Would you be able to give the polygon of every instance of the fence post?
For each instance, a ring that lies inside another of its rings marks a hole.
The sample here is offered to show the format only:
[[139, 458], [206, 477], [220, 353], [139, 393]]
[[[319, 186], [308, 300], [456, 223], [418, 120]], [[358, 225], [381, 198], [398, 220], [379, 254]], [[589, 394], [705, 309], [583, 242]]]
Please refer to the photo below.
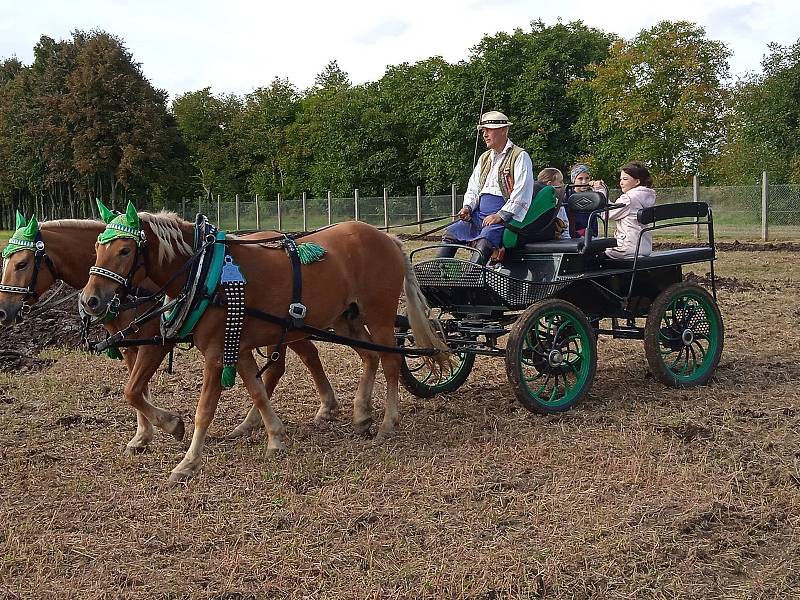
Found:
[[307, 224], [307, 194], [304, 190], [302, 193], [302, 210], [303, 228], [303, 232], [308, 231]]
[[261, 229], [260, 224], [260, 214], [259, 209], [258, 194], [255, 194], [255, 210], [256, 226], [256, 230], [260, 230]]
[[[451, 215], [456, 215], [458, 211], [457, 210], [457, 193], [456, 184], [451, 184]], [[454, 216], [451, 220], [455, 220]]]
[[[416, 190], [416, 198], [417, 220], [418, 222], [422, 220], [421, 201], [421, 187], [417, 185]], [[419, 233], [422, 231], [422, 225], [418, 223], [417, 228]]]
[[768, 176], [767, 171], [763, 171], [762, 176], [762, 216], [761, 214], [762, 224], [761, 230], [762, 236], [762, 241], [768, 241]]
[[181, 218], [185, 220], [186, 218], [186, 200], [184, 197], [182, 200], [182, 205]]
[[277, 198], [277, 227], [279, 231], [283, 231], [282, 227], [281, 206], [281, 193], [278, 193]]
[[355, 188], [354, 193], [354, 220], [357, 221], [359, 220], [359, 190]]
[[202, 214], [203, 212], [201, 208], [201, 197], [198, 197], [198, 213]]
[[383, 190], [384, 217], [384, 225], [387, 230], [389, 226], [388, 196], [388, 191], [386, 187], [384, 187]]
[[239, 203], [239, 196], [237, 193], [235, 196], [235, 227], [236, 231], [240, 231], [240, 226]]
[[332, 224], [332, 207], [331, 209], [332, 201], [332, 194], [330, 190], [328, 190], [327, 195], [327, 203], [328, 221], [328, 225]]
[[221, 222], [221, 198], [219, 193], [217, 196], [217, 211], [216, 209], [217, 217], [216, 224], [218, 228], [222, 229]]
[[[699, 178], [696, 173], [693, 177], [693, 202], [699, 202]], [[695, 240], [699, 240], [699, 218], [695, 216], [694, 235]]]

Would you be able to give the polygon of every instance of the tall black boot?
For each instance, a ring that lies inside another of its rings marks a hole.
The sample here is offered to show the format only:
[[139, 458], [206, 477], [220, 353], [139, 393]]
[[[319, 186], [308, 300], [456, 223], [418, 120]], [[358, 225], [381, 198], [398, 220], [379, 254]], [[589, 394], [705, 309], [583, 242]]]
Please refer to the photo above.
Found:
[[[437, 251], [436, 258], [453, 258], [457, 252], [458, 248], [454, 247], [440, 247]], [[442, 239], [442, 243], [447, 244], [454, 244], [458, 243], [457, 240], [452, 239], [445, 236]]]
[[486, 265], [492, 254], [494, 248], [490, 241], [480, 237], [474, 244], [474, 247], [477, 252], [473, 252], [470, 261], [482, 265]]

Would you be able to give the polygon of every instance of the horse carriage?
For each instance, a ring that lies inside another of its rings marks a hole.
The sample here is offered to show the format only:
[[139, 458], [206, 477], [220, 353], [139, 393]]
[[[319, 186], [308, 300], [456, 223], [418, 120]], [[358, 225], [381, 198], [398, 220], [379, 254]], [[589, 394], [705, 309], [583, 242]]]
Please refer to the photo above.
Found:
[[[457, 359], [454, 369], [441, 371], [414, 357], [404, 357], [400, 378], [406, 390], [421, 398], [458, 389], [468, 378], [478, 355], [504, 357], [507, 375], [519, 400], [527, 409], [541, 414], [566, 411], [586, 396], [592, 386], [597, 364], [597, 336], [644, 341], [646, 358], [656, 379], [671, 387], [687, 387], [706, 384], [718, 364], [723, 346], [723, 324], [717, 303], [714, 273], [715, 254], [712, 212], [706, 203], [694, 202], [660, 205], [638, 211], [638, 219], [646, 232], [684, 225], [707, 225], [707, 245], [652, 252], [649, 256], [638, 256], [640, 236], [635, 259], [608, 259], [604, 250], [617, 246], [615, 238], [608, 236], [607, 211], [612, 207], [601, 193], [576, 191], [568, 199], [570, 210], [586, 213], [603, 224], [603, 236], [593, 237], [589, 226], [583, 238], [528, 243], [508, 251], [502, 261], [488, 267], [458, 258], [423, 258], [434, 246], [426, 246], [412, 252], [415, 275], [430, 306], [435, 310], [435, 322]], [[710, 293], [698, 284], [683, 280], [683, 265], [707, 262], [710, 266]], [[398, 345], [414, 346], [413, 334], [401, 325], [395, 332]]]

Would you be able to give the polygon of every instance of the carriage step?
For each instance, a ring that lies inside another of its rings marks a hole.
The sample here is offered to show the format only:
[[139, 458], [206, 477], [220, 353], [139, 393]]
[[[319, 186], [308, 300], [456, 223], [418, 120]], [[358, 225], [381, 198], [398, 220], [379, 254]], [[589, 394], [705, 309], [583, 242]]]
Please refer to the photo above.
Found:
[[494, 336], [504, 335], [507, 331], [504, 327], [487, 325], [482, 326], [478, 324], [462, 324], [464, 323], [458, 325], [457, 332], [483, 335]]

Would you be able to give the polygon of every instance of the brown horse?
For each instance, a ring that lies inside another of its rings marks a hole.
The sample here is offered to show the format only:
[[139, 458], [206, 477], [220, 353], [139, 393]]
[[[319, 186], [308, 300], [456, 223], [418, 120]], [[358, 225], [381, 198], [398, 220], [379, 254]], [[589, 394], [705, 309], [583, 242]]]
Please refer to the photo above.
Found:
[[[5, 258], [2, 276], [2, 285], [27, 289], [35, 278], [36, 283], [31, 295], [0, 291], [0, 325], [9, 326], [15, 322], [25, 303], [36, 302], [58, 278], [74, 288], [83, 288], [88, 280], [90, 267], [95, 263], [95, 244], [98, 236], [105, 228], [105, 224], [97, 221], [79, 220], [62, 220], [41, 223], [39, 229], [50, 263], [42, 260], [36, 273], [32, 250], [22, 250]], [[183, 439], [185, 428], [180, 416], [153, 405], [149, 401], [148, 382], [173, 346], [173, 344], [120, 348], [129, 374], [129, 379], [124, 391], [125, 398], [137, 413], [137, 431], [126, 447], [126, 455], [144, 451], [153, 438], [153, 424], [171, 434], [179, 440]], [[315, 418], [316, 424], [335, 419], [338, 406], [336, 396], [324, 371], [316, 347], [309, 340], [300, 340], [291, 346], [309, 369], [320, 397], [320, 407]], [[137, 316], [151, 307], [145, 306], [123, 312], [104, 326], [111, 335], [124, 328]], [[265, 373], [263, 382], [270, 395], [285, 371], [285, 356], [282, 352], [280, 359]], [[261, 422], [258, 409], [252, 408], [249, 415], [227, 438], [246, 434]], [[141, 339], [159, 335], [158, 318], [142, 324], [137, 334]], [[261, 232], [248, 237], [273, 237], [276, 232]], [[157, 286], [143, 282], [143, 286], [155, 290]]]
[[[437, 336], [427, 316], [427, 307], [410, 263], [400, 241], [365, 223], [346, 222], [309, 235], [302, 242], [314, 242], [327, 250], [323, 260], [302, 266], [302, 302], [307, 308], [306, 324], [320, 329], [333, 328], [338, 334], [387, 346], [395, 345], [394, 328], [399, 299], [405, 283], [406, 304], [414, 338], [420, 346], [435, 346], [442, 351], [433, 358], [443, 368], [451, 368], [446, 345]], [[171, 473], [170, 482], [185, 481], [197, 473], [201, 465], [204, 441], [220, 396], [223, 365], [223, 341], [226, 317], [224, 309], [212, 305], [200, 319], [193, 333], [194, 343], [205, 357], [202, 389], [197, 406], [193, 438], [187, 454]], [[233, 243], [227, 249], [246, 278], [245, 306], [273, 315], [284, 316], [291, 301], [292, 269], [290, 260], [281, 249]], [[150, 214], [141, 212], [138, 220], [148, 245], [140, 272], [160, 285], [167, 284], [191, 256], [194, 227], [171, 213]], [[271, 407], [269, 395], [257, 376], [258, 367], [252, 353], [254, 348], [276, 344], [283, 330], [279, 325], [247, 316], [242, 330], [237, 370], [260, 413], [268, 435], [268, 449], [284, 449], [284, 426]], [[382, 364], [387, 386], [384, 415], [378, 434], [379, 438], [393, 433], [399, 421], [398, 383], [401, 358], [397, 353], [357, 350], [364, 367], [354, 401], [353, 420], [356, 432], [367, 432], [372, 422], [371, 398], [379, 360]], [[96, 266], [117, 274], [130, 273], [137, 256], [135, 239], [121, 238], [98, 245]], [[105, 276], [92, 274], [81, 295], [82, 306], [89, 314], [102, 315], [121, 285]], [[180, 289], [185, 275], [177, 278], [165, 291], [172, 296]], [[291, 341], [308, 337], [303, 331], [291, 330], [286, 339]]]

